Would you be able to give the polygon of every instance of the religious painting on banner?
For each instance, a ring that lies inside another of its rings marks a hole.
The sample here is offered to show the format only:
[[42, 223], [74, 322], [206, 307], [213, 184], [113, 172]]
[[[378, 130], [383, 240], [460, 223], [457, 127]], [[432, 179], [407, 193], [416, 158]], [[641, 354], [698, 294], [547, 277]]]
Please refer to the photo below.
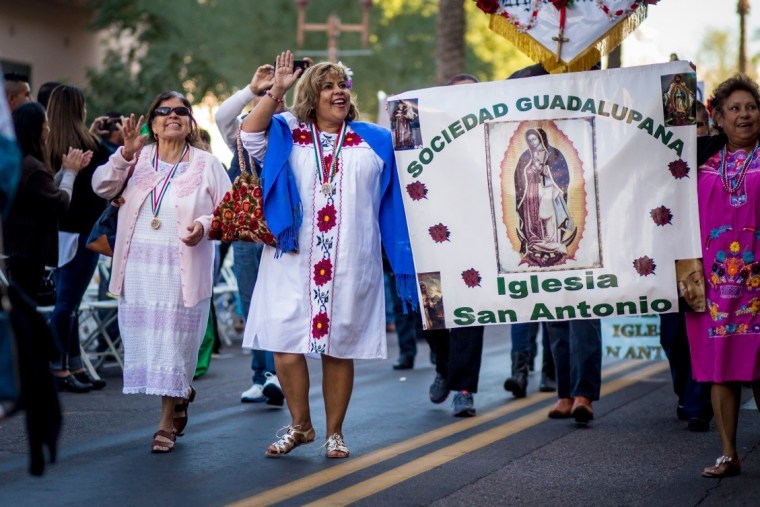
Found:
[[[487, 123], [485, 127], [487, 158], [494, 231], [500, 273], [528, 271], [545, 271], [549, 269], [590, 268], [601, 267], [601, 254], [598, 232], [594, 156], [594, 117], [572, 119]], [[584, 250], [579, 250], [582, 238], [587, 238], [583, 243]], [[501, 192], [494, 195], [494, 188]]]
[[678, 124], [665, 124], [672, 112], [665, 105], [664, 85], [680, 81], [687, 86], [681, 97], [688, 103], [694, 92], [694, 73], [686, 61], [651, 66], [546, 76], [412, 91], [390, 98], [389, 103], [415, 103], [420, 142], [414, 149], [398, 145], [396, 156], [423, 308], [423, 326], [427, 329], [448, 327], [672, 313], [687, 296], [698, 312], [698, 284], [687, 285], [695, 270], [676, 269], [679, 261], [701, 258], [696, 191], [696, 129], [690, 113], [680, 117]]

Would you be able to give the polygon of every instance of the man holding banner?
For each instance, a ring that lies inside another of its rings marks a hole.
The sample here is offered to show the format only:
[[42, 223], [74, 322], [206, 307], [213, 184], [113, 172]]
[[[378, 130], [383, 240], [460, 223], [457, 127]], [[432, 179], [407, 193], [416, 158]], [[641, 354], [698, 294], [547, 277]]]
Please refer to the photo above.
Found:
[[[695, 188], [691, 176], [696, 165], [695, 125], [667, 125], [666, 90], [676, 80], [693, 89], [697, 78], [686, 61], [644, 67], [534, 77], [529, 87], [511, 80], [411, 91], [388, 99], [414, 105], [423, 145], [396, 152], [419, 284], [435, 291], [443, 325], [447, 328], [548, 321], [551, 336], [564, 335], [566, 344], [552, 349], [567, 350], [576, 367], [567, 362], [560, 397], [565, 398], [556, 414], [567, 418], [573, 412], [569, 398], [579, 398], [579, 423], [592, 419], [591, 402], [598, 398], [600, 367], [599, 317], [657, 314], [677, 311], [676, 260], [700, 258]], [[585, 381], [568, 379], [580, 364], [589, 378]], [[579, 357], [572, 344], [574, 340], [584, 351]], [[641, 153], [647, 153], [647, 164], [640, 164]], [[524, 153], [536, 154], [528, 164]], [[525, 185], [526, 173], [534, 179]], [[574, 392], [572, 386], [587, 385]]]

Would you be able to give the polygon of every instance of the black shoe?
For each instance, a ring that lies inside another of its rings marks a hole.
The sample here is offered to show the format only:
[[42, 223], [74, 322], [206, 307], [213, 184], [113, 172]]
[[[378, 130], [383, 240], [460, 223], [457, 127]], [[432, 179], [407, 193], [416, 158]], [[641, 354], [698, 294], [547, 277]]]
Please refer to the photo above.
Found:
[[511, 392], [515, 398], [522, 398], [526, 397], [527, 391], [527, 377], [518, 374], [517, 376], [513, 377], [507, 378], [504, 383], [504, 389]]
[[65, 377], [54, 377], [57, 388], [60, 391], [66, 391], [74, 393], [86, 393], [92, 390], [92, 385], [80, 382], [72, 373]]
[[684, 406], [679, 404], [677, 407], [676, 415], [677, 415], [678, 420], [684, 421], [689, 419], [686, 413], [685, 408]]
[[694, 432], [706, 432], [710, 430], [709, 422], [703, 419], [697, 418], [690, 418], [688, 422], [688, 430]]
[[96, 379], [90, 375], [90, 374], [86, 369], [84, 371], [73, 373], [74, 377], [79, 381], [84, 384], [90, 384], [92, 390], [100, 390], [106, 386], [106, 382], [101, 379]]
[[394, 370], [405, 370], [414, 368], [414, 358], [409, 356], [402, 356], [392, 366]]
[[555, 392], [557, 388], [556, 387], [556, 381], [547, 375], [542, 373], [539, 389], [540, 392]]

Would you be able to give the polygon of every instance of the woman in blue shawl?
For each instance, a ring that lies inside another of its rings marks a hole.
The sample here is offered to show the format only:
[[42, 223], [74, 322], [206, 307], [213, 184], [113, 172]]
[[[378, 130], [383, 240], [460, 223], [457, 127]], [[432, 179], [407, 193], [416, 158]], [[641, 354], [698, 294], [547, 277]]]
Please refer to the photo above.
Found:
[[[400, 296], [408, 302], [416, 301], [413, 264], [389, 130], [355, 120], [359, 116], [351, 94], [351, 71], [341, 64], [319, 63], [302, 72], [293, 68], [293, 55], [288, 51], [277, 56], [274, 85], [243, 122], [241, 140], [250, 155], [263, 162], [264, 217], [277, 241], [276, 247], [265, 246], [247, 324], [243, 346], [274, 351], [276, 369], [292, 419], [277, 440], [266, 449], [266, 456], [279, 457], [299, 445], [315, 441], [308, 400], [309, 378], [306, 356], [321, 357], [327, 430], [326, 451], [329, 458], [346, 458], [350, 453], [343, 439], [342, 427], [352, 391], [354, 374], [353, 359], [386, 358], [386, 348], [381, 241], [395, 273]], [[290, 111], [275, 115], [275, 110], [295, 83], [295, 103]]]

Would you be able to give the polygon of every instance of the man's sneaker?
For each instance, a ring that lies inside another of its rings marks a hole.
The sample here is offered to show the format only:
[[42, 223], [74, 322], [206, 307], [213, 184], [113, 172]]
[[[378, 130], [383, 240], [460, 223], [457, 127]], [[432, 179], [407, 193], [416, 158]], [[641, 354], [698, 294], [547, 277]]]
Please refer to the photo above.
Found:
[[246, 403], [254, 403], [263, 402], [267, 400], [263, 393], [263, 386], [260, 384], [253, 384], [252, 386], [241, 394], [241, 402]]
[[447, 381], [441, 374], [436, 374], [435, 378], [429, 389], [429, 396], [432, 403], [438, 404], [442, 403], [446, 400], [448, 396], [450, 391], [448, 387]]
[[466, 391], [456, 392], [453, 401], [453, 416], [458, 417], [471, 417], [476, 414], [476, 410], [474, 406], [474, 401], [472, 393]]
[[263, 395], [267, 398], [266, 402], [268, 405], [283, 406], [284, 402], [284, 395], [277, 377], [276, 375], [269, 372], [265, 372], [266, 380], [263, 389]]

